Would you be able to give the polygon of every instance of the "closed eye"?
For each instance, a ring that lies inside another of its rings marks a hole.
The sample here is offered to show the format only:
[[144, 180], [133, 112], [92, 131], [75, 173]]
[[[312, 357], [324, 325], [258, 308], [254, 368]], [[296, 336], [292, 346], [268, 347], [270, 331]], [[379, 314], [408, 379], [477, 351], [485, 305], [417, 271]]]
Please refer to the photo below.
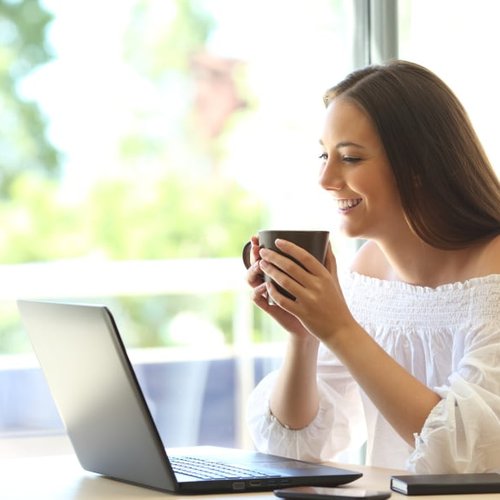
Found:
[[362, 158], [351, 156], [345, 155], [343, 156], [342, 157], [342, 161], [348, 163], [356, 163], [362, 160], [360, 159]]

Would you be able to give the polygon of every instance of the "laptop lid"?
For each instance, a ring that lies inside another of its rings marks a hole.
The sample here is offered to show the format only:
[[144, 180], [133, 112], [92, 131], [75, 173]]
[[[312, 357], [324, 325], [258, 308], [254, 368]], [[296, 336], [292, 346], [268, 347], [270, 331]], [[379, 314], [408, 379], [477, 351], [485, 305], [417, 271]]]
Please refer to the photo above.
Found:
[[[210, 493], [228, 491], [249, 491], [268, 490], [285, 485], [336, 485], [352, 481], [360, 477], [360, 473], [248, 451], [211, 447], [194, 447], [168, 450], [169, 459], [150, 412], [112, 315], [106, 306], [19, 300], [18, 305], [22, 321], [28, 334], [75, 452], [83, 468], [112, 478], [169, 492], [190, 493]], [[207, 480], [173, 472], [171, 460], [177, 460], [185, 455], [197, 456], [203, 459], [257, 470], [255, 477], [229, 477]]]

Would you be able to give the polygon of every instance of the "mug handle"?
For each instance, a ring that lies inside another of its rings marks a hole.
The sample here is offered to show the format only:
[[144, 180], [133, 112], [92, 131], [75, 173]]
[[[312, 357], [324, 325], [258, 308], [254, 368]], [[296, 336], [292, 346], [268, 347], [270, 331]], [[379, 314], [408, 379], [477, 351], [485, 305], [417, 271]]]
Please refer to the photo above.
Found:
[[249, 240], [244, 246], [242, 250], [242, 259], [244, 264], [247, 269], [251, 266], [250, 255], [251, 248], [252, 244]]

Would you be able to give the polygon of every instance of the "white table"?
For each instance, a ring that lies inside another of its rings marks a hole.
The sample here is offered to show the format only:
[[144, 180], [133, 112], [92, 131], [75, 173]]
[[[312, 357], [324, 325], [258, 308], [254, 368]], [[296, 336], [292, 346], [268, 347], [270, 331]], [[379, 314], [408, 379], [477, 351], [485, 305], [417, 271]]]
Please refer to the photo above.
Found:
[[[84, 471], [80, 466], [64, 437], [47, 437], [30, 442], [21, 439], [0, 440], [0, 499], [5, 500], [62, 500], [77, 499], [81, 500], [134, 499], [195, 499], [200, 500], [205, 498], [242, 499], [277, 500], [273, 493], [248, 493], [215, 495], [177, 496], [127, 484]], [[356, 465], [336, 464], [344, 468], [361, 471], [364, 477], [344, 487], [355, 487], [380, 490], [389, 490], [390, 475], [405, 473], [401, 471]], [[500, 494], [429, 496], [413, 497], [418, 499], [447, 500], [463, 500], [479, 498], [483, 500], [500, 500]], [[391, 498], [412, 498], [393, 492]], [[28, 451], [31, 456], [23, 457]]]

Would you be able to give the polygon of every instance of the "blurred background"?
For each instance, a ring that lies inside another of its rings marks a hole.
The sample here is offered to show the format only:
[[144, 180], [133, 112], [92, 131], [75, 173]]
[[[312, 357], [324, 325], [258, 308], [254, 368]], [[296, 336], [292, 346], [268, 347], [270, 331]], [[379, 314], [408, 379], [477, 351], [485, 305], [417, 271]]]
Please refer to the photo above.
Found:
[[336, 233], [335, 209], [317, 184], [323, 92], [355, 68], [399, 56], [426, 65], [444, 79], [462, 100], [495, 167], [500, 168], [500, 147], [497, 139], [500, 77], [496, 66], [500, 4], [494, 0], [253, 0], [107, 0], [0, 0], [0, 437], [65, 432], [17, 314], [16, 298], [33, 298], [107, 304], [113, 311], [166, 446], [212, 444], [250, 446], [244, 423], [245, 401], [255, 382], [280, 362], [285, 335], [252, 306], [240, 257], [242, 245], [262, 227], [328, 228], [341, 265], [346, 265], [356, 245]]

